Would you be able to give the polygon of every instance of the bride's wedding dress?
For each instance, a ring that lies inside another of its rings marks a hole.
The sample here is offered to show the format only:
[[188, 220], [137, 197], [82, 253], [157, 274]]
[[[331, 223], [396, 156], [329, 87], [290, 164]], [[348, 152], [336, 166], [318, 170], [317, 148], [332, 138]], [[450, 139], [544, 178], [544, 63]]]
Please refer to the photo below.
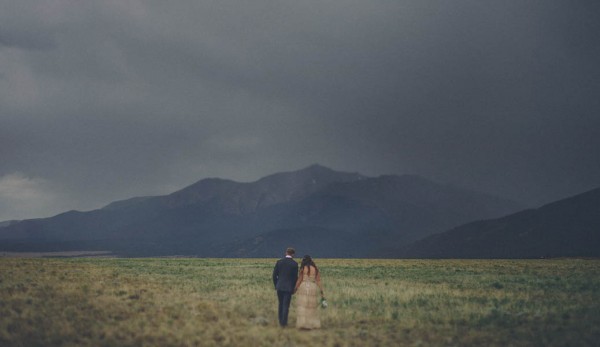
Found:
[[308, 273], [304, 273], [302, 281], [296, 292], [297, 314], [296, 327], [303, 329], [314, 329], [322, 327], [321, 326], [319, 314], [320, 295], [319, 297], [320, 290], [316, 282], [316, 272], [314, 268]]

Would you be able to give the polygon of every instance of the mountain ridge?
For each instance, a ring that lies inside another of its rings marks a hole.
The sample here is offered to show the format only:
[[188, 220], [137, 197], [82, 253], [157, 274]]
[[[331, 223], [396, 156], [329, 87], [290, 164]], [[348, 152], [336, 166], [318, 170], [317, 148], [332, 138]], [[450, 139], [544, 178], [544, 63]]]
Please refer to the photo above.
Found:
[[[337, 171], [318, 165], [312, 165], [301, 170], [272, 174], [251, 182], [239, 182], [216, 178], [204, 179], [167, 195], [140, 197], [116, 201], [100, 209], [86, 212], [71, 211], [49, 218], [23, 221], [0, 229], [1, 248], [9, 248], [17, 243], [21, 249], [33, 243], [42, 248], [44, 242], [60, 248], [61, 243], [74, 247], [107, 247], [119, 254], [129, 256], [143, 256], [181, 254], [200, 256], [225, 256], [236, 252], [232, 246], [267, 233], [277, 238], [292, 230], [303, 230], [308, 233], [329, 233], [338, 237], [356, 240], [355, 254], [370, 254], [380, 245], [370, 240], [368, 235], [387, 235], [381, 239], [405, 243], [478, 218], [496, 217], [520, 209], [514, 202], [443, 185], [414, 175], [368, 177], [360, 174]], [[332, 254], [340, 254], [339, 250], [331, 249]], [[277, 230], [283, 231], [278, 237]], [[252, 249], [253, 254], [261, 253]]]
[[550, 203], [534, 209], [528, 209], [499, 218], [475, 221], [452, 229], [445, 232], [427, 237], [399, 251], [396, 256], [414, 258], [535, 258], [585, 256], [596, 257], [600, 256], [600, 187], [589, 191]]

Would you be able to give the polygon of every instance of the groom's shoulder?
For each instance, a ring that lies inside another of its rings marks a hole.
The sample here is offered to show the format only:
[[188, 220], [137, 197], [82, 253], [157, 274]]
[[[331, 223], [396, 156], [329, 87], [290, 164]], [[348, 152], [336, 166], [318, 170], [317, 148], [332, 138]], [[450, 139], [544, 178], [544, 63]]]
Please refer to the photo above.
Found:
[[285, 257], [280, 259], [276, 262], [279, 263], [292, 264], [296, 264], [297, 266], [297, 262], [292, 258], [289, 258]]

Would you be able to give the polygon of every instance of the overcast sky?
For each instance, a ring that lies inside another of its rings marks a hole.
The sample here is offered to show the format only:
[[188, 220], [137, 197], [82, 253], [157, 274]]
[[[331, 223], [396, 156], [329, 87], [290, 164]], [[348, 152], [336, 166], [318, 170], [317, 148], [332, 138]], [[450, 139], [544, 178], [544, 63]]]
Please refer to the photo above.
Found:
[[144, 1], [113, 0], [93, 1], [40, 1], [0, 0], [0, 220], [50, 216], [69, 209], [90, 210], [121, 198], [168, 193], [210, 176], [250, 182], [273, 172], [296, 170], [317, 162], [334, 169], [371, 175], [408, 173], [510, 198], [534, 206], [600, 186], [600, 2], [564, 0], [443, 1], [363, 0]]

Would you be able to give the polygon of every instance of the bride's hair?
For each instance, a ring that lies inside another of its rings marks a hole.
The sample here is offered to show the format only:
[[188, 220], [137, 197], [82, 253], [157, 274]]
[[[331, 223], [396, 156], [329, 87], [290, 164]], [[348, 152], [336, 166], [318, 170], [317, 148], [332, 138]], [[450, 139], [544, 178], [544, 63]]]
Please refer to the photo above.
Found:
[[319, 270], [316, 265], [312, 259], [309, 255], [305, 255], [302, 260], [301, 264], [300, 271], [303, 271], [304, 267], [308, 266], [308, 273], [310, 276], [310, 266], [313, 266], [316, 270], [317, 275]]

